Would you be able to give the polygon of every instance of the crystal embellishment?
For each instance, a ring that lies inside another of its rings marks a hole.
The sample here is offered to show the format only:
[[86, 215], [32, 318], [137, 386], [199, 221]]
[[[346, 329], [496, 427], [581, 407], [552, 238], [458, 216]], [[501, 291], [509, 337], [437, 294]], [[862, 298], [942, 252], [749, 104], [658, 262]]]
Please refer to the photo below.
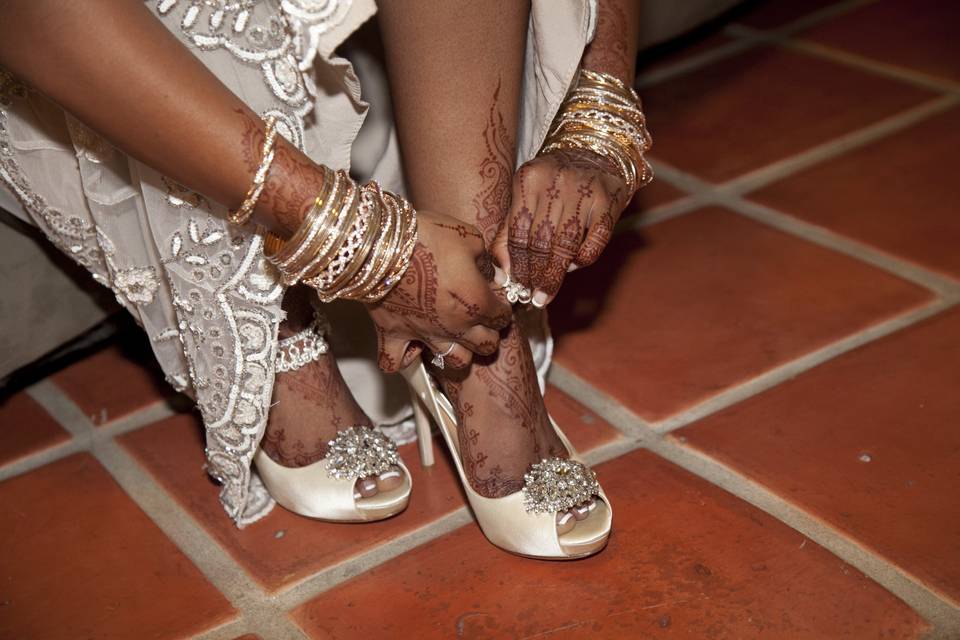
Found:
[[400, 459], [396, 445], [382, 433], [366, 426], [353, 426], [338, 432], [335, 438], [328, 443], [328, 475], [333, 478], [344, 480], [378, 475], [394, 465], [399, 465]]
[[558, 458], [551, 458], [532, 465], [524, 477], [525, 484], [522, 490], [525, 510], [529, 513], [553, 513], [562, 512], [585, 502], [599, 494], [600, 487], [594, 471], [577, 461]]

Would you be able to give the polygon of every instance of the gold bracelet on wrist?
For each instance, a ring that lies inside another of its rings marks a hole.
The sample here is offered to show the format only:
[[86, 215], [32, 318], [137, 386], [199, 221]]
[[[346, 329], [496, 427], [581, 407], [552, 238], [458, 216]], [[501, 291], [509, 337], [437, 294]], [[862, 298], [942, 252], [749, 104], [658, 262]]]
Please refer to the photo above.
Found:
[[228, 221], [236, 225], [243, 225], [247, 223], [252, 215], [266, 183], [267, 175], [274, 159], [275, 152], [274, 147], [277, 134], [277, 116], [270, 116], [265, 120], [264, 141], [261, 149], [260, 160], [257, 170], [254, 175], [251, 186], [248, 190], [243, 201], [238, 209], [228, 213]]
[[374, 181], [358, 187], [344, 171], [327, 171], [321, 192], [300, 226], [287, 242], [268, 232], [264, 244], [264, 255], [280, 272], [281, 280], [287, 287], [301, 281], [315, 289], [321, 302], [329, 302], [338, 298], [374, 302], [386, 295], [400, 280], [408, 267], [417, 239], [417, 222], [415, 209], [404, 198], [384, 191]]
[[552, 124], [539, 154], [565, 149], [587, 150], [606, 158], [612, 162], [625, 182], [630, 196], [652, 179], [652, 170], [644, 155], [652, 145], [639, 99], [635, 91], [611, 75], [582, 69], [575, 85], [568, 94]]

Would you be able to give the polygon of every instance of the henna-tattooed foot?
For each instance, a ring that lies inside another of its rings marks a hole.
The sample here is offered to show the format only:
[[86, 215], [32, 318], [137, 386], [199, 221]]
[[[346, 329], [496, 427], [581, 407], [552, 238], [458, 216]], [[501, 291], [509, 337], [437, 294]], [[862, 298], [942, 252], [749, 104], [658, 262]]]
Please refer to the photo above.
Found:
[[[535, 367], [529, 345], [518, 322], [514, 322], [503, 334], [498, 352], [490, 356], [478, 356], [468, 368], [457, 371], [433, 371], [453, 406], [457, 417], [460, 452], [467, 478], [472, 488], [484, 497], [497, 498], [514, 493], [522, 489], [526, 472], [531, 465], [549, 457], [567, 458], [569, 454], [552, 426], [539, 389]], [[557, 515], [558, 531], [561, 535], [573, 529], [577, 521], [585, 519], [593, 508], [589, 502]]]
[[[274, 389], [273, 402], [261, 448], [272, 460], [285, 467], [301, 467], [317, 462], [326, 456], [328, 443], [340, 430], [353, 426], [372, 426], [371, 421], [353, 397], [341, 375], [333, 356], [329, 353], [296, 370], [277, 374]], [[307, 326], [312, 313], [303, 292], [292, 288], [283, 304], [289, 319], [280, 326], [280, 338], [289, 337]], [[388, 491], [400, 486], [404, 477], [398, 468], [392, 468], [375, 478], [361, 478], [356, 482], [357, 493], [362, 497], [371, 497], [381, 491]]]

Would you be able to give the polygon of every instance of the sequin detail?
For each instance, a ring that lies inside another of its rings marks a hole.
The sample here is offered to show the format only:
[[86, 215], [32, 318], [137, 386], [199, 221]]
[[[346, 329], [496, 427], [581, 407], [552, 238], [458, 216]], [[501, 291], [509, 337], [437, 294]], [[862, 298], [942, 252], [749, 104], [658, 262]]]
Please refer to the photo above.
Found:
[[400, 458], [395, 444], [380, 432], [365, 426], [354, 426], [340, 431], [328, 445], [328, 473], [330, 477], [343, 480], [375, 476], [400, 463]]
[[300, 148], [303, 137], [304, 118], [313, 108], [316, 89], [309, 71], [318, 52], [321, 37], [341, 23], [349, 12], [352, 0], [156, 0], [156, 11], [163, 18], [179, 16], [179, 29], [192, 45], [204, 51], [225, 50], [241, 63], [257, 68], [270, 91], [290, 112], [278, 132]]
[[556, 513], [565, 511], [586, 501], [599, 494], [600, 487], [597, 481], [595, 472], [578, 461], [558, 458], [551, 458], [532, 465], [524, 477], [525, 485], [522, 491], [525, 509], [529, 513]]

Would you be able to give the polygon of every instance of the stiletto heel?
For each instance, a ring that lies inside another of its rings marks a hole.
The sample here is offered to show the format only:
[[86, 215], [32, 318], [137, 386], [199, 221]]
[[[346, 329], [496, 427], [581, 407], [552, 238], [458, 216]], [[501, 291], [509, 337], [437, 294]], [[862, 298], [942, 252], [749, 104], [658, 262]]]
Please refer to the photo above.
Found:
[[[460, 456], [455, 413], [449, 401], [437, 387], [422, 363], [418, 361], [401, 372], [411, 387], [419, 434], [429, 430], [429, 421], [421, 418], [428, 411], [435, 421], [449, 449], [469, 502], [483, 533], [494, 545], [515, 554], [536, 558], [562, 560], [579, 558], [595, 554], [604, 547], [609, 537], [612, 521], [610, 502], [590, 470], [577, 459], [575, 450], [551, 418], [551, 425], [569, 453], [569, 459], [551, 458], [532, 466], [526, 475], [524, 490], [499, 498], [487, 498], [474, 491], [466, 476]], [[562, 513], [592, 498], [595, 502], [588, 515], [567, 533], [561, 534], [557, 531], [557, 513]]]
[[421, 400], [415, 392], [411, 392], [411, 399], [418, 441], [418, 446], [422, 467], [428, 467], [434, 465], [434, 458], [432, 442], [431, 423], [430, 417]]

